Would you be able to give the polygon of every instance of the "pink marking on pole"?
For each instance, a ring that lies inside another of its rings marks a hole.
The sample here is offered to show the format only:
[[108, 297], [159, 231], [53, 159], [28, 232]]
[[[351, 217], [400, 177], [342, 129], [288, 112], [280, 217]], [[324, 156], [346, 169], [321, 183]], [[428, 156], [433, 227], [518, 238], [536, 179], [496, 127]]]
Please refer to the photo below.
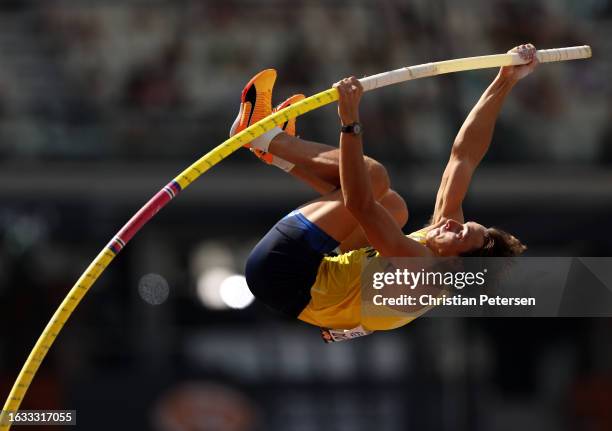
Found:
[[140, 229], [168, 203], [171, 199], [168, 193], [163, 188], [158, 192], [123, 226], [116, 236], [126, 245]]

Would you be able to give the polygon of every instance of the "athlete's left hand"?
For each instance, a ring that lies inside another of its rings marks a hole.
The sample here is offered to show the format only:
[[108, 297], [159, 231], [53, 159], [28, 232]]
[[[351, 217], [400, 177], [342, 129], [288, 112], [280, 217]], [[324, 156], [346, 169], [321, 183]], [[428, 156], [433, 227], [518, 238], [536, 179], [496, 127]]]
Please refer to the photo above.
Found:
[[524, 65], [514, 66], [508, 66], [500, 68], [500, 76], [503, 78], [518, 81], [522, 79], [533, 72], [539, 63], [536, 54], [536, 49], [534, 45], [530, 44], [523, 44], [512, 49], [507, 53], [517, 53], [524, 59], [530, 61]]
[[339, 94], [338, 105], [338, 112], [342, 125], [347, 125], [355, 122], [359, 122], [359, 105], [361, 97], [363, 93], [363, 88], [358, 79], [353, 76], [340, 81], [334, 84], [332, 88], [336, 88]]

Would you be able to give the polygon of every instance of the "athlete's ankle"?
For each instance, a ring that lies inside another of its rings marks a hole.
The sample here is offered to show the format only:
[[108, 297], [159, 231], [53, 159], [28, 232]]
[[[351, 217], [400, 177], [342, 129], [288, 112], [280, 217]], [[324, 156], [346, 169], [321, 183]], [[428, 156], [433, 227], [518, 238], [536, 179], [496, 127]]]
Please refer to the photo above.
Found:
[[282, 132], [273, 137], [269, 144], [268, 148], [268, 152], [274, 155], [279, 155], [279, 153], [285, 153], [281, 150], [286, 146], [291, 144], [291, 140], [296, 138], [291, 136], [284, 132]]
[[285, 133], [278, 127], [274, 127], [274, 128], [266, 132], [260, 136], [251, 141], [250, 144], [253, 149], [256, 149], [266, 153], [270, 152], [269, 148], [272, 140], [279, 134]]
[[283, 132], [274, 137], [273, 142], [276, 142], [282, 144], [290, 144], [293, 139], [297, 139], [295, 137], [290, 135], [285, 132]]

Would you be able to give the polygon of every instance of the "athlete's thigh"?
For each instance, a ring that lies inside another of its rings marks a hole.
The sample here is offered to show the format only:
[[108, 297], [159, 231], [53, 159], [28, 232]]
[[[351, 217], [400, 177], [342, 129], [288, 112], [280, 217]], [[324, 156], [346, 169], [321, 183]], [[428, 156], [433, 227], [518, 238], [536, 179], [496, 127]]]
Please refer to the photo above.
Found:
[[341, 191], [340, 189], [325, 195], [300, 207], [299, 210], [305, 217], [337, 241], [341, 242], [346, 238], [359, 226], [357, 221], [345, 207]]
[[[390, 213], [400, 227], [403, 228], [409, 218], [408, 209], [404, 200], [396, 191], [390, 189], [379, 201], [382, 206]], [[341, 251], [345, 252], [369, 246], [369, 242], [361, 226], [357, 225], [352, 233], [347, 236], [341, 243], [339, 247]]]

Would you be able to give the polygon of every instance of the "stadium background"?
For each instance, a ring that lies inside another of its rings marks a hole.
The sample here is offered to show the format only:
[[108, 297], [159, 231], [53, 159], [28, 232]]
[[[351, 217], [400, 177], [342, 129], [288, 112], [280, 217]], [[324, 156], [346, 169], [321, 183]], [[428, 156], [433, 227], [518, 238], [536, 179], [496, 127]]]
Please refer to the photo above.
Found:
[[[122, 224], [159, 188], [197, 158], [226, 139], [244, 83], [258, 70], [272, 66], [279, 71], [275, 102], [297, 92], [313, 94], [348, 74], [363, 76], [411, 64], [501, 52], [526, 41], [543, 48], [591, 44], [595, 55], [592, 60], [544, 66], [514, 89], [499, 120], [492, 149], [477, 174], [465, 208], [467, 216], [514, 232], [529, 245], [532, 256], [609, 256], [611, 252], [612, 180], [612, 3], [604, 0], [574, 1], [295, 1], [75, 1], [3, 0], [0, 4], [0, 395], [3, 401], [36, 338], [77, 277]], [[45, 360], [22, 408], [77, 409], [78, 429], [222, 430], [512, 430], [603, 430], [612, 428], [612, 349], [609, 319], [421, 319], [402, 329], [332, 346], [323, 345], [315, 328], [280, 319], [255, 303], [244, 310], [213, 310], [202, 302], [202, 286], [216, 274], [241, 273], [248, 251], [275, 220], [315, 194], [281, 172], [260, 163], [245, 151], [239, 151], [209, 172], [153, 220], [121, 254], [81, 304]], [[436, 188], [456, 130], [496, 71], [486, 70], [428, 79], [367, 93], [361, 106], [367, 152], [387, 165], [395, 188], [406, 198], [412, 216], [405, 231], [417, 230], [431, 214]], [[338, 122], [333, 105], [299, 118], [298, 132], [306, 138], [336, 145]], [[153, 272], [169, 284], [169, 298], [159, 306], [146, 303], [138, 288], [143, 276]], [[199, 420], [200, 425], [175, 425], [176, 418]]]

